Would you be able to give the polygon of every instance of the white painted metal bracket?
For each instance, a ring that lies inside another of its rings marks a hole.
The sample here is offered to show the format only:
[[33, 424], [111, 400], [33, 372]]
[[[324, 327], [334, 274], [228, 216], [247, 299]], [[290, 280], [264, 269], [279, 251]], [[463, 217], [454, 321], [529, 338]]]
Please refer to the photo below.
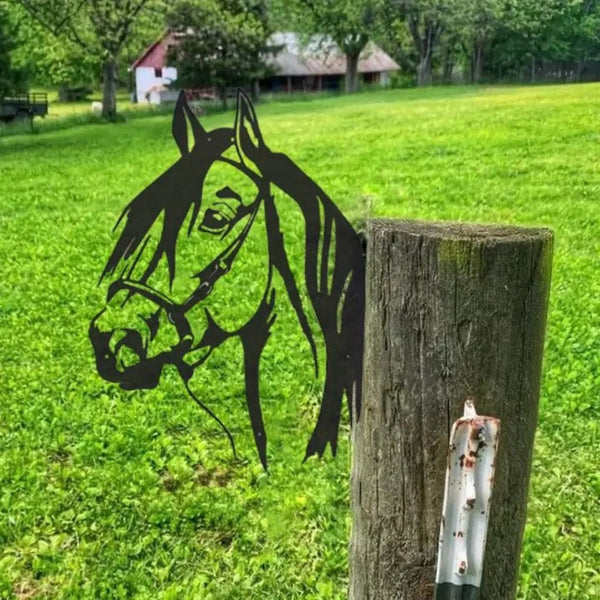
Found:
[[477, 415], [472, 401], [466, 400], [464, 408], [464, 415], [455, 422], [451, 430], [442, 518], [440, 532], [436, 578], [436, 589], [435, 600], [475, 600], [479, 595], [492, 491], [500, 422], [497, 418]]

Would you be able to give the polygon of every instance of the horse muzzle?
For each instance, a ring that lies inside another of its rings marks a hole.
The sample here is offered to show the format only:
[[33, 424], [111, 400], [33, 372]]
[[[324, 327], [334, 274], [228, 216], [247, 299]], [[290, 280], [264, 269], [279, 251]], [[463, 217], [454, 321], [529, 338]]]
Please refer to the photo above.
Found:
[[135, 329], [125, 328], [103, 328], [102, 319], [106, 309], [104, 309], [95, 316], [90, 325], [89, 334], [95, 354], [96, 364], [98, 372], [102, 378], [108, 381], [117, 383], [124, 389], [151, 389], [158, 385], [163, 367], [167, 361], [165, 354], [149, 358], [144, 340], [141, 333]]

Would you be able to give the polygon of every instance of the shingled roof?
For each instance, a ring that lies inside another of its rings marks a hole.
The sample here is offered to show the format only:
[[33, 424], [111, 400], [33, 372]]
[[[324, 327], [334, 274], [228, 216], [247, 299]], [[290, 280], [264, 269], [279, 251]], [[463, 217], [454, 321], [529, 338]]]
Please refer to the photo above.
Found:
[[[308, 76], [341, 75], [346, 72], [346, 58], [332, 39], [326, 36], [313, 36], [303, 43], [297, 33], [290, 32], [281, 32], [273, 35], [270, 40], [271, 44], [284, 47], [277, 55], [268, 59], [269, 64], [271, 64], [278, 75], [285, 76]], [[359, 57], [358, 69], [359, 73], [368, 73], [400, 70], [399, 65], [388, 55], [374, 43], [369, 42]]]

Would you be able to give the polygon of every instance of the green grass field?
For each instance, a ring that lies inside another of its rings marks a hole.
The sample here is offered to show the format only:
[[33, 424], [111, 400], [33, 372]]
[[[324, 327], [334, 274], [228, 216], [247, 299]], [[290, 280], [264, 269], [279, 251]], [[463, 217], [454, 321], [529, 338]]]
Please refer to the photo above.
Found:
[[[232, 342], [215, 353], [196, 385], [205, 398], [213, 398], [235, 435], [240, 458], [234, 460], [223, 432], [187, 397], [175, 373], [168, 372], [156, 390], [127, 392], [98, 378], [87, 334], [88, 322], [103, 303], [104, 289], [95, 285], [114, 240], [111, 230], [124, 205], [178, 157], [167, 116], [158, 116], [114, 125], [89, 125], [0, 138], [0, 598], [35, 599], [343, 599], [346, 593], [347, 575], [349, 445], [346, 418], [338, 458], [300, 462], [316, 414], [317, 392], [291, 309], [282, 306], [262, 364], [264, 408], [269, 441], [270, 474], [263, 473], [253, 446], [245, 412], [239, 348]], [[518, 598], [530, 600], [592, 600], [600, 596], [600, 85], [595, 85], [515, 88], [449, 88], [381, 92], [295, 103], [272, 103], [258, 108], [263, 133], [271, 148], [287, 153], [315, 179], [356, 223], [368, 215], [550, 226], [557, 234], [542, 395]], [[231, 126], [232, 113], [206, 118], [206, 127]]]

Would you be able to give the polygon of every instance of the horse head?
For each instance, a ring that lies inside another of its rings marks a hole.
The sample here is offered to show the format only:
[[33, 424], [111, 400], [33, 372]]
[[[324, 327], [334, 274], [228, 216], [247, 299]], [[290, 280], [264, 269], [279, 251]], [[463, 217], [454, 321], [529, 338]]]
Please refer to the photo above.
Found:
[[[360, 395], [364, 285], [363, 257], [359, 238], [329, 198], [286, 156], [273, 153], [265, 145], [251, 101], [240, 91], [234, 126], [206, 132], [190, 109], [182, 92], [177, 102], [171, 129], [181, 157], [125, 207], [117, 224], [121, 231], [100, 279], [110, 281], [105, 305], [92, 319], [89, 331], [99, 375], [125, 389], [156, 388], [166, 364], [175, 365], [186, 385], [195, 370], [206, 361], [212, 351], [230, 337], [238, 336], [243, 344], [247, 405], [261, 463], [266, 467], [266, 438], [259, 398], [259, 360], [273, 322], [275, 298], [272, 273], [277, 269], [318, 366], [315, 338], [304, 307], [308, 296], [326, 344], [324, 395], [319, 419], [307, 448], [307, 455], [322, 454], [328, 441], [335, 453], [342, 395], [347, 395], [357, 413]], [[298, 286], [289, 263], [276, 206], [274, 189], [295, 201], [304, 216], [306, 253], [303, 285]]]

